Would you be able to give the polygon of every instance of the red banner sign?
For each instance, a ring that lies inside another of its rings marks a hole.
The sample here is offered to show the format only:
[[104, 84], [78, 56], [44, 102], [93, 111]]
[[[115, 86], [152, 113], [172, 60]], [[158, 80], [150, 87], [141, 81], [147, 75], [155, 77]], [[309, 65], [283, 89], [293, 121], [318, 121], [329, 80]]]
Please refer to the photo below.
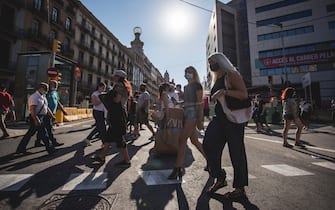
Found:
[[332, 50], [319, 51], [307, 53], [299, 54], [292, 54], [284, 56], [269, 57], [265, 58], [260, 58], [259, 61], [263, 64], [263, 68], [272, 68], [284, 66], [294, 66], [298, 65], [311, 64], [329, 62], [334, 62], [335, 60], [335, 49], [330, 49]]

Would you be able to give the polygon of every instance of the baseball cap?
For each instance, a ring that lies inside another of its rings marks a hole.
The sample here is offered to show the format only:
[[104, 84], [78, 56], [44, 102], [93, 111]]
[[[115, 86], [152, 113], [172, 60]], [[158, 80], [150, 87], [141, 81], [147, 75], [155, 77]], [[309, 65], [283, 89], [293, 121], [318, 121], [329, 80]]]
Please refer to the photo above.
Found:
[[125, 71], [121, 70], [115, 70], [113, 76], [118, 76], [124, 78], [128, 77], [127, 76], [127, 73]]

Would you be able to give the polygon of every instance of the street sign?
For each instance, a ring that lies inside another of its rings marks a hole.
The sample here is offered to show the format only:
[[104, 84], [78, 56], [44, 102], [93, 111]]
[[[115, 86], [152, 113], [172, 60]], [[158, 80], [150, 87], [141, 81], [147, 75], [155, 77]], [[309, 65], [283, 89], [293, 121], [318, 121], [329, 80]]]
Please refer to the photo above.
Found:
[[51, 67], [47, 69], [47, 74], [49, 77], [53, 77], [58, 76], [59, 72], [59, 70], [57, 68]]
[[311, 80], [310, 73], [306, 73], [302, 78], [302, 84], [303, 88], [307, 87], [307, 86], [311, 85]]

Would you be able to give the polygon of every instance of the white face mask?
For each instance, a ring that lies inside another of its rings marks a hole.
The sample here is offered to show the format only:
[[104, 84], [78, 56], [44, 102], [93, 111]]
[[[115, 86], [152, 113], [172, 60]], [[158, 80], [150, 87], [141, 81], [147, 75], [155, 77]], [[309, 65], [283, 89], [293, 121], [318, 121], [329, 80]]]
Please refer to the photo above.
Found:
[[187, 80], [191, 80], [193, 78], [193, 74], [191, 73], [185, 73], [185, 77]]

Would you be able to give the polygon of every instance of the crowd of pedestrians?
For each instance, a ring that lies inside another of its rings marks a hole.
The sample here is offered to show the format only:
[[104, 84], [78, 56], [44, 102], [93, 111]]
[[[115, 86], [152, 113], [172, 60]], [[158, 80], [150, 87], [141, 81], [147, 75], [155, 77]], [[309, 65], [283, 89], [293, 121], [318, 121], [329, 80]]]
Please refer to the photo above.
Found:
[[[246, 150], [244, 142], [244, 134], [246, 123], [235, 123], [228, 117], [224, 107], [228, 105], [228, 99], [238, 101], [249, 101], [247, 89], [242, 76], [223, 53], [215, 53], [207, 57], [212, 76], [211, 93], [205, 94], [196, 69], [191, 66], [185, 68], [184, 73], [187, 84], [183, 87], [179, 84], [175, 86], [167, 82], [160, 84], [158, 97], [155, 109], [163, 113], [162, 117], [154, 121], [158, 126], [156, 130], [150, 123], [151, 96], [145, 83], [141, 84], [138, 90], [133, 93], [134, 89], [127, 79], [127, 73], [122, 70], [116, 70], [112, 77], [112, 86], [107, 89], [106, 84], [102, 82], [98, 84], [96, 89], [91, 95], [91, 101], [93, 105], [93, 115], [95, 122], [92, 130], [83, 142], [85, 146], [91, 146], [93, 137], [100, 139], [102, 149], [91, 157], [91, 163], [104, 164], [113, 142], [119, 150], [122, 160], [114, 165], [118, 167], [127, 168], [132, 165], [127, 146], [127, 133], [135, 139], [140, 137], [140, 125], [145, 125], [150, 131], [152, 135], [149, 140], [161, 141], [162, 135], [158, 135], [163, 129], [171, 129], [168, 124], [174, 124], [173, 129], [178, 131], [172, 136], [167, 135], [163, 138], [175, 138], [176, 143], [174, 152], [176, 156], [175, 165], [167, 179], [181, 179], [185, 173], [184, 162], [188, 138], [206, 161], [204, 168], [215, 181], [206, 191], [210, 194], [214, 193], [219, 189], [228, 185], [226, 178], [227, 174], [223, 167], [222, 154], [227, 143], [234, 172], [232, 185], [234, 190], [223, 195], [228, 199], [234, 199], [246, 196], [245, 188], [248, 184], [248, 168]], [[49, 84], [41, 82], [34, 93], [28, 98], [29, 120], [29, 129], [20, 142], [16, 150], [16, 154], [27, 154], [26, 147], [33, 135], [37, 132], [37, 139], [34, 146], [45, 146], [46, 151], [50, 154], [55, 152], [55, 147], [63, 145], [53, 135], [52, 128], [57, 108], [66, 114], [57, 92], [58, 82], [51, 79]], [[295, 88], [289, 87], [282, 91], [281, 102], [283, 109], [282, 116], [284, 124], [282, 135], [284, 147], [290, 148], [294, 147], [287, 141], [288, 131], [293, 122], [297, 127], [295, 141], [295, 146], [305, 147], [300, 141], [303, 125], [308, 130], [312, 107], [307, 100], [297, 104]], [[267, 114], [266, 103], [258, 94], [253, 101], [254, 110], [253, 115], [257, 133], [270, 128], [267, 121]], [[3, 134], [1, 138], [5, 138], [10, 135], [6, 129], [5, 120], [6, 116], [15, 105], [11, 95], [2, 87], [0, 94], [0, 103], [1, 119], [0, 126]], [[204, 134], [204, 139], [202, 143], [198, 141], [198, 131], [203, 130], [205, 117], [209, 122]], [[170, 114], [175, 112], [175, 116], [180, 110], [183, 114], [175, 121], [169, 119]], [[210, 103], [214, 104], [214, 116], [210, 117]], [[331, 106], [334, 120], [335, 104], [334, 99]], [[220, 98], [226, 98], [227, 102], [221, 103]]]

